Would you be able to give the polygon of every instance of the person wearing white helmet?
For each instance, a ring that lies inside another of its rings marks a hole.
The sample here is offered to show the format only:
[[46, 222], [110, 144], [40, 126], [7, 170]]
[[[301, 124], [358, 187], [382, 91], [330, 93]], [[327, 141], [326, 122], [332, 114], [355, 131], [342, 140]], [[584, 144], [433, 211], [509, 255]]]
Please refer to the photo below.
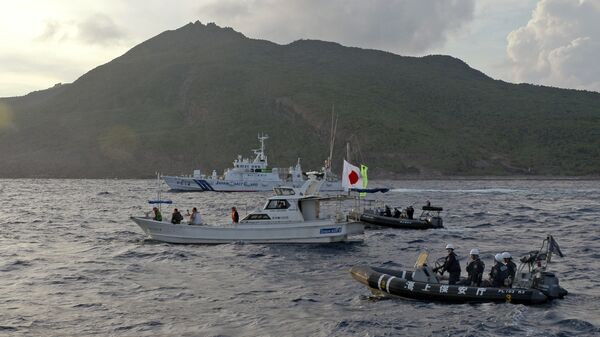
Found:
[[467, 280], [466, 280], [465, 284], [471, 286], [477, 286], [477, 287], [481, 286], [483, 274], [484, 272], [485, 266], [484, 262], [480, 260], [479, 255], [479, 250], [476, 248], [470, 250], [471, 261], [467, 264], [466, 270], [468, 274]]
[[503, 252], [502, 255], [504, 262], [506, 265], [508, 270], [509, 278], [507, 278], [508, 282], [507, 286], [512, 288], [512, 284], [515, 278], [517, 268], [516, 264], [512, 261], [512, 257], [510, 253], [508, 252]]
[[448, 251], [448, 255], [445, 257], [444, 264], [438, 268], [433, 269], [435, 273], [439, 271], [442, 276], [445, 271], [448, 271], [449, 275], [449, 284], [452, 285], [456, 284], [460, 278], [461, 268], [457, 258], [457, 256], [454, 252], [454, 246], [451, 244], [446, 244], [446, 250]]
[[508, 276], [508, 269], [503, 262], [503, 258], [501, 253], [495, 254], [495, 264], [492, 268], [490, 274], [490, 278], [489, 282], [490, 282], [492, 287], [501, 288], [505, 286], [505, 281]]

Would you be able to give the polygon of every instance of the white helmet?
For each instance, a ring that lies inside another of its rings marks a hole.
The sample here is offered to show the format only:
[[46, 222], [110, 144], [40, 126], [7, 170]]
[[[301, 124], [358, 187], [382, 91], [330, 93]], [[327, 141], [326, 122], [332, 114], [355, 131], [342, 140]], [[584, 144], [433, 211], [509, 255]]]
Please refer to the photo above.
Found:
[[453, 244], [447, 244], [446, 247], [446, 249], [454, 249], [454, 248]]
[[470, 255], [479, 255], [479, 250], [476, 248], [470, 250]]
[[503, 254], [499, 253], [495, 255], [495, 260], [498, 262], [503, 262]]
[[503, 252], [502, 255], [503, 259], [510, 259], [512, 258], [510, 253], [508, 252]]

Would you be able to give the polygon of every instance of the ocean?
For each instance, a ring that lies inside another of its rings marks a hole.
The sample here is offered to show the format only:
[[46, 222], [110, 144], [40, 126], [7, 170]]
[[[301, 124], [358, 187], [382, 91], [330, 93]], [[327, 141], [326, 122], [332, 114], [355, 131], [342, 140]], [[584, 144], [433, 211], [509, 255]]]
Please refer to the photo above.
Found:
[[[370, 186], [388, 186], [393, 190], [377, 197], [391, 206], [414, 206], [417, 210], [429, 199], [434, 206], [443, 206], [444, 229], [427, 230], [369, 229], [357, 242], [313, 245], [257, 245], [240, 243], [220, 245], [177, 245], [150, 241], [129, 218], [151, 210], [146, 200], [156, 197], [156, 180], [0, 179], [0, 336], [439, 336], [600, 336], [600, 230], [600, 181], [570, 180], [447, 180], [373, 181]], [[365, 286], [355, 281], [348, 272], [350, 267], [360, 264], [402, 269], [411, 269], [421, 249], [428, 249], [432, 258], [445, 256], [445, 244], [454, 243], [464, 272], [469, 250], [479, 248], [488, 273], [495, 253], [509, 250], [516, 258], [538, 248], [547, 234], [552, 234], [566, 257], [554, 256], [551, 268], [569, 294], [564, 299], [537, 306], [508, 304], [448, 304], [423, 302], [398, 298], [376, 299]], [[264, 203], [270, 193], [184, 193], [164, 192], [163, 197], [170, 198], [182, 211], [197, 206], [206, 223], [227, 223], [231, 206], [237, 206], [241, 216]], [[169, 214], [170, 205], [162, 213]]]

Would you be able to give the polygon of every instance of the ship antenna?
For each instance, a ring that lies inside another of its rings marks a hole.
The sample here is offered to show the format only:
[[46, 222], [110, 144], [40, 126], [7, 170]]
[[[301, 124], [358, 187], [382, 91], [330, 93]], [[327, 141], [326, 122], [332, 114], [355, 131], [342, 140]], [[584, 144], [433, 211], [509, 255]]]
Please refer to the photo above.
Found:
[[335, 107], [333, 103], [332, 106], [331, 124], [330, 143], [330, 148], [327, 166], [325, 171], [329, 170], [330, 172], [332, 169], [332, 159], [335, 140], [335, 137], [337, 129], [338, 117], [335, 113]]

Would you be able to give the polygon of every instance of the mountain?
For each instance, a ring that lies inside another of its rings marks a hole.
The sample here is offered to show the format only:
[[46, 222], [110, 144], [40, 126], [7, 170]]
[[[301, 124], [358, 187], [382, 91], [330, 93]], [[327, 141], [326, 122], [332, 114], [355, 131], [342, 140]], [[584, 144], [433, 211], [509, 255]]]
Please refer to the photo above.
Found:
[[267, 152], [272, 166], [286, 167], [294, 164], [299, 156], [305, 170], [319, 168], [327, 155], [332, 105], [339, 117], [334, 169], [340, 170], [346, 142], [350, 142], [356, 161], [367, 164], [373, 177], [513, 175], [595, 175], [600, 169], [600, 93], [502, 82], [491, 78], [451, 56], [405, 57], [382, 51], [346, 47], [336, 43], [302, 39], [286, 45], [248, 38], [233, 29], [195, 22], [172, 31], [166, 31], [136, 46], [123, 55], [86, 73], [74, 82], [18, 97], [0, 99], [0, 177], [151, 177], [157, 171], [167, 174], [189, 173], [198, 166], [207, 172], [228, 167], [237, 154], [250, 155], [250, 150], [258, 146], [257, 133], [268, 133]]

